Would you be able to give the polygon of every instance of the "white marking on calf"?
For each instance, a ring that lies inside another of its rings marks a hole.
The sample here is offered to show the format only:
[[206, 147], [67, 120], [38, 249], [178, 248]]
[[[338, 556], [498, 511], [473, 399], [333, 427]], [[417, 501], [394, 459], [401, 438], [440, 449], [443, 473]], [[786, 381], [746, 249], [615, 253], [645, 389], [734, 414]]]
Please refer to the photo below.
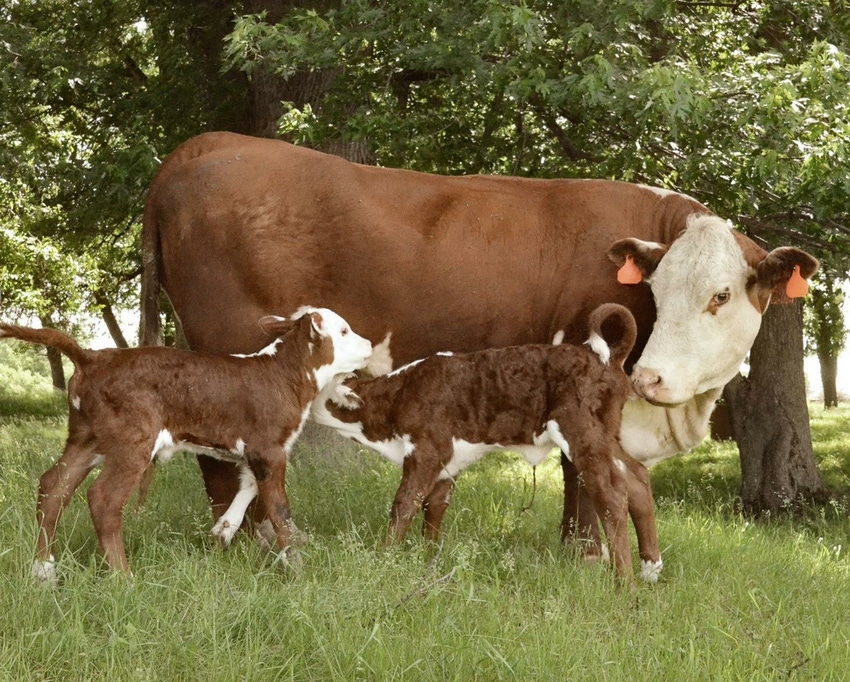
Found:
[[552, 341], [552, 345], [557, 346], [562, 344], [565, 337], [565, 330], [560, 330], [555, 333]]
[[227, 510], [218, 520], [211, 530], [211, 534], [219, 540], [225, 547], [229, 545], [242, 523], [246, 510], [258, 493], [258, 488], [254, 474], [246, 464], [241, 464], [240, 469], [240, 488]]
[[302, 431], [306, 420], [311, 410], [311, 406], [309, 403], [302, 413], [299, 425], [290, 435], [286, 440], [283, 446], [284, 452], [289, 455], [294, 444], [296, 442]]
[[232, 357], [244, 359], [247, 358], [263, 356], [274, 356], [277, 352], [277, 346], [283, 342], [279, 339], [275, 339], [273, 342], [259, 351], [251, 354], [231, 354]]
[[391, 372], [386, 376], [395, 376], [418, 365], [423, 362], [427, 358], [422, 358], [413, 361]]
[[81, 400], [79, 396], [74, 396], [71, 401], [72, 406], [77, 410], [79, 411], [81, 406]]
[[168, 461], [177, 450], [173, 437], [167, 429], [162, 429], [157, 436], [151, 454], [151, 460], [157, 459], [164, 463]]
[[562, 452], [567, 459], [572, 462], [569, 445], [562, 433], [556, 420], [549, 420], [546, 424], [546, 430], [551, 440]]
[[610, 360], [610, 348], [604, 339], [593, 331], [586, 343], [598, 356], [603, 365], [608, 365]]
[[627, 467], [624, 462], [617, 457], [612, 456], [613, 462], [616, 468], [623, 473], [627, 473]]
[[438, 356], [449, 357], [453, 357], [454, 353], [450, 351], [443, 351], [435, 353]]
[[230, 451], [235, 455], [240, 457], [244, 456], [245, 444], [246, 446], [245, 442], [242, 438], [238, 438], [236, 442], [234, 448]]

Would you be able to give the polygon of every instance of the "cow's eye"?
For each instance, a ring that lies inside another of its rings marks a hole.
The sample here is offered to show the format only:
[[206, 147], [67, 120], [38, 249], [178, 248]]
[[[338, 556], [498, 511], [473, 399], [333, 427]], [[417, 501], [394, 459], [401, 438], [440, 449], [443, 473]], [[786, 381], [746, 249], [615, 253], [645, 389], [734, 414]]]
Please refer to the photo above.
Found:
[[345, 336], [349, 333], [349, 329], [347, 328], [343, 328], [341, 331], [341, 335], [344, 336]]
[[726, 304], [730, 299], [730, 294], [728, 291], [718, 292], [713, 298], [714, 305], [720, 306]]

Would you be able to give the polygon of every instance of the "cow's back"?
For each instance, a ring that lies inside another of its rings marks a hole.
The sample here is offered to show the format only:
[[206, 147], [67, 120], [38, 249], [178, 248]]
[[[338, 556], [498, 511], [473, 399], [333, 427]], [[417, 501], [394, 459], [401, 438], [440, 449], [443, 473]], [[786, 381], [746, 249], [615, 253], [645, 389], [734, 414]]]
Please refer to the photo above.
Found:
[[225, 133], [212, 133], [189, 140], [167, 159], [151, 187], [145, 221], [146, 236], [157, 233], [161, 252], [161, 279], [193, 347], [216, 352], [250, 352], [265, 343], [255, 320], [268, 313], [289, 315], [302, 305], [326, 306], [342, 314], [357, 332], [378, 344], [391, 331], [390, 351], [394, 366], [439, 350], [464, 350], [549, 341], [561, 329], [567, 341], [580, 342], [585, 339], [587, 314], [602, 302], [617, 301], [630, 308], [638, 321], [639, 337], [633, 357], [640, 353], [655, 317], [649, 288], [619, 285], [605, 250], [624, 236], [670, 243], [684, 226], [687, 215], [706, 210], [689, 197], [624, 183], [595, 180], [540, 180], [487, 176], [448, 177], [352, 164], [340, 158], [280, 142]]

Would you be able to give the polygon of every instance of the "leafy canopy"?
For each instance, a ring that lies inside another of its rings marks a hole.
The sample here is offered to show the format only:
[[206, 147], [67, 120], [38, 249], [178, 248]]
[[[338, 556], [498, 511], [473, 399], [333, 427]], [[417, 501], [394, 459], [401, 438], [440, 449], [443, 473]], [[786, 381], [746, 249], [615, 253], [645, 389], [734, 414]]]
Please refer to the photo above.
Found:
[[469, 0], [461, 3], [442, 0], [351, 0], [327, 11], [295, 10], [274, 25], [258, 14], [240, 17], [228, 41], [229, 64], [250, 74], [267, 67], [286, 77], [297, 71], [333, 71], [337, 78], [319, 106], [288, 109], [280, 130], [293, 141], [317, 145], [335, 137], [370, 140], [380, 163], [435, 172], [607, 177], [649, 183], [689, 192], [764, 241], [800, 243], [817, 252], [833, 254], [846, 266], [850, 255], [850, 181], [848, 147], [850, 140], [850, 21], [838, 2], [774, 0], [717, 4], [668, 0], [614, 0], [604, 3], [587, 0]]

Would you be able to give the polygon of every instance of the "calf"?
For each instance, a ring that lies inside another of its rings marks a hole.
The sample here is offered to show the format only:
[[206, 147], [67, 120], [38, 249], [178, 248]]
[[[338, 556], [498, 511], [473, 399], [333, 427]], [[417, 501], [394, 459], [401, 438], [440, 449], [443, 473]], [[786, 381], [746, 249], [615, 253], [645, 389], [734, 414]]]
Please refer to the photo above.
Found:
[[37, 504], [39, 531], [33, 575], [40, 580], [55, 582], [54, 560], [51, 550], [59, 517], [74, 492], [94, 467], [104, 467], [87, 494], [93, 522], [106, 560], [113, 569], [129, 572], [122, 535], [122, 511], [152, 461], [166, 461], [178, 450], [189, 450], [233, 462], [239, 467], [243, 490], [212, 531], [226, 545], [235, 533], [249, 502], [256, 496], [275, 533], [278, 547], [283, 552], [290, 544], [289, 507], [284, 487], [286, 459], [307, 417], [312, 401], [337, 373], [349, 373], [364, 367], [371, 355], [371, 343], [355, 334], [341, 317], [327, 309], [302, 308], [291, 320], [268, 316], [259, 321], [265, 332], [277, 338], [272, 345], [251, 356], [222, 356], [160, 347], [95, 351], [82, 349], [72, 338], [56, 330], [0, 325], [0, 336], [56, 347], [69, 357], [77, 368], [68, 386], [69, 408], [68, 438], [61, 458], [41, 477]]
[[424, 509], [424, 534], [436, 540], [457, 474], [491, 450], [517, 450], [531, 465], [538, 465], [555, 446], [572, 460], [593, 501], [609, 541], [613, 563], [621, 577], [632, 579], [627, 523], [630, 512], [637, 530], [644, 579], [654, 583], [661, 567], [648, 471], [623, 451], [618, 439], [622, 409], [630, 393], [630, 384], [622, 365], [634, 345], [636, 333], [635, 319], [625, 307], [606, 303], [591, 313], [589, 347], [567, 345], [526, 345], [461, 354], [440, 353], [371, 380], [337, 378], [320, 395], [312, 407], [312, 418], [371, 448], [403, 467], [402, 479], [393, 503], [387, 541], [401, 541], [420, 508]]

